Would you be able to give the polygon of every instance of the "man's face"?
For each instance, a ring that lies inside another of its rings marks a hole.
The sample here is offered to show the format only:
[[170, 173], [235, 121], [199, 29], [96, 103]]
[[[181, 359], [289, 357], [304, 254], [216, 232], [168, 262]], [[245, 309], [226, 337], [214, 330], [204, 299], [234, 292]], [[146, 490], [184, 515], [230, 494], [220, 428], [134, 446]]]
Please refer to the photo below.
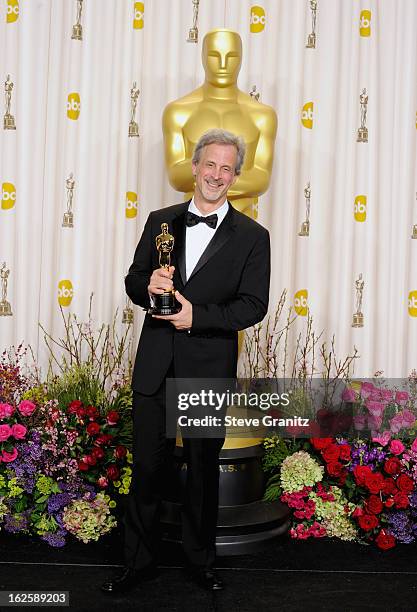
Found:
[[225, 201], [228, 189], [233, 185], [237, 178], [235, 171], [237, 159], [237, 148], [233, 145], [215, 144], [213, 143], [203, 148], [199, 162], [196, 164], [192, 164], [193, 173], [196, 182], [195, 193], [197, 201], [202, 199], [205, 203], [217, 204], [221, 204]]
[[236, 84], [238, 75], [240, 69], [242, 56], [241, 39], [236, 33], [228, 32], [215, 32], [207, 35], [204, 40], [202, 53], [203, 59], [203, 64], [208, 82], [218, 87], [225, 87]]

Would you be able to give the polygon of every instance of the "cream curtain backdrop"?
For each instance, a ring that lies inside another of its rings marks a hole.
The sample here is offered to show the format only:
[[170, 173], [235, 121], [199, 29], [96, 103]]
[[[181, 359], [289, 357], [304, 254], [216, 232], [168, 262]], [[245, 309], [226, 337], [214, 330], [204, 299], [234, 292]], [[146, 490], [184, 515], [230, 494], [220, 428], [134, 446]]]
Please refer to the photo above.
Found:
[[[406, 376], [417, 363], [417, 241], [411, 238], [413, 224], [417, 224], [416, 178], [417, 74], [417, 3], [413, 0], [317, 0], [316, 48], [305, 48], [312, 26], [310, 0], [200, 0], [198, 22], [199, 44], [185, 42], [193, 19], [192, 0], [84, 0], [82, 6], [83, 41], [70, 38], [77, 14], [77, 0], [3, 0], [0, 9], [0, 77], [3, 84], [9, 74], [13, 85], [10, 113], [15, 117], [16, 130], [0, 129], [0, 182], [3, 186], [0, 213], [0, 266], [4, 260], [10, 270], [7, 294], [14, 316], [0, 316], [1, 349], [23, 341], [31, 344], [42, 366], [46, 366], [47, 356], [38, 322], [57, 336], [63, 333], [58, 301], [58, 283], [66, 279], [69, 296], [65, 308], [86, 320], [90, 293], [94, 292], [94, 321], [110, 322], [117, 307], [122, 331], [121, 313], [126, 303], [123, 279], [149, 211], [182, 201], [182, 195], [169, 188], [164, 167], [161, 116], [166, 104], [197, 87], [203, 80], [201, 45], [205, 32], [217, 27], [228, 27], [241, 33], [244, 53], [238, 87], [248, 92], [255, 84], [263, 102], [276, 108], [279, 120], [273, 174], [269, 190], [259, 200], [259, 219], [271, 232], [273, 259], [271, 297], [271, 312], [283, 288], [287, 288], [291, 304], [295, 295], [305, 295], [316, 331], [324, 330], [324, 340], [335, 334], [338, 354], [344, 356], [357, 346], [360, 356], [354, 373], [365, 376], [382, 369], [387, 377]], [[365, 283], [363, 297], [364, 328], [351, 327], [355, 304], [355, 280], [361, 272]], [[360, 123], [360, 92], [367, 88], [369, 143], [356, 142]], [[135, 81], [140, 91], [136, 114], [140, 137], [129, 137], [130, 91]], [[67, 203], [66, 181], [72, 172], [74, 183], [73, 200], [74, 228], [61, 227]], [[297, 235], [306, 213], [304, 187], [311, 182], [310, 236]], [[144, 315], [135, 307], [134, 344]], [[312, 102], [312, 125], [302, 119], [302, 108]], [[299, 309], [298, 329], [305, 325], [305, 309]], [[366, 206], [353, 213], [357, 195]]]

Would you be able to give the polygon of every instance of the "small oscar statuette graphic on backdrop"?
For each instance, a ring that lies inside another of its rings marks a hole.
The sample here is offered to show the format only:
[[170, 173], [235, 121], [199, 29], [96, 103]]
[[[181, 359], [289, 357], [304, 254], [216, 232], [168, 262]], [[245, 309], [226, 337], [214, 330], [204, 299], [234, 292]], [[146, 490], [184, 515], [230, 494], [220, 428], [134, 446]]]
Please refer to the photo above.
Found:
[[256, 85], [253, 85], [251, 90], [249, 93], [253, 101], [259, 102], [260, 100], [260, 92], [257, 92]]
[[72, 30], [72, 34], [71, 38], [75, 40], [82, 40], [82, 29], [81, 20], [82, 6], [83, 0], [77, 0], [77, 10], [76, 23], [73, 25]]
[[134, 81], [131, 91], [131, 117], [129, 125], [129, 137], [139, 137], [138, 125], [135, 119], [136, 110], [138, 98], [141, 91], [136, 87], [137, 83]]
[[361, 273], [355, 282], [356, 288], [356, 312], [353, 314], [352, 327], [364, 327], [364, 316], [362, 312], [362, 305], [363, 297], [364, 283], [363, 278]]
[[12, 316], [11, 304], [7, 301], [7, 291], [8, 279], [10, 271], [6, 266], [4, 261], [0, 270], [1, 288], [0, 314], [0, 316]]
[[368, 130], [366, 126], [367, 109], [368, 101], [368, 96], [366, 92], [366, 88], [365, 87], [359, 97], [361, 109], [361, 125], [359, 129], [358, 128], [357, 142], [368, 142]]
[[[413, 239], [417, 239], [417, 224], [414, 224], [412, 229], [412, 233], [411, 238]], [[417, 199], [417, 191], [416, 193], [416, 201]]]
[[304, 222], [302, 222], [300, 230], [298, 235], [304, 237], [308, 237], [309, 235], [310, 223], [309, 219], [310, 215], [310, 207], [311, 195], [310, 182], [308, 182], [304, 190], [304, 195], [306, 202], [305, 201], [306, 211], [306, 218]]
[[6, 130], [15, 130], [16, 128], [14, 116], [10, 114], [12, 92], [14, 85], [10, 79], [10, 75], [7, 75], [7, 78], [5, 82], [5, 103], [4, 128]]
[[73, 178], [73, 173], [70, 173], [69, 177], [66, 180], [67, 202], [67, 209], [63, 216], [62, 228], [63, 227], [73, 228], [74, 224], [73, 223], [73, 200], [75, 181]]
[[134, 314], [133, 309], [131, 306], [132, 302], [131, 302], [130, 298], [127, 297], [125, 307], [123, 311], [122, 318], [122, 323], [128, 325], [132, 325], [134, 320]]
[[193, 43], [197, 43], [198, 41], [198, 28], [197, 24], [198, 18], [199, 4], [200, 0], [192, 0], [193, 8], [193, 25], [189, 30], [189, 34], [187, 40], [187, 42]]
[[[158, 295], [153, 295], [153, 306], [147, 311], [151, 314], [162, 315], [169, 315], [177, 313], [181, 310], [181, 306], [175, 298], [175, 289], [170, 290]], [[174, 237], [168, 232], [168, 223], [161, 223], [161, 233], [155, 238], [156, 247], [159, 254], [159, 264], [161, 268], [165, 268], [168, 270], [171, 264], [171, 255], [174, 245]]]
[[316, 34], [315, 30], [316, 26], [317, 6], [317, 0], [310, 0], [309, 4], [310, 4], [311, 15], [312, 21], [312, 30], [310, 34], [308, 36], [307, 41], [306, 48], [315, 48], [316, 44]]

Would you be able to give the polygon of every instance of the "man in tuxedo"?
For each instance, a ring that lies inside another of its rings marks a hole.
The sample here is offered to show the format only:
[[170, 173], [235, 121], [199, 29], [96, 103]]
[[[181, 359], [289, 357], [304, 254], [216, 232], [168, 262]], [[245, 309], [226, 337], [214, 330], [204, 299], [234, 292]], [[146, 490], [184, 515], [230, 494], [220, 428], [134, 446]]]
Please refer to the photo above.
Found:
[[[182, 305], [179, 313], [167, 316], [146, 315], [138, 347], [132, 380], [134, 433], [132, 482], [125, 522], [125, 567], [120, 575], [104, 584], [102, 589], [107, 592], [120, 592], [155, 574], [160, 504], [164, 494], [164, 477], [166, 462], [172, 459], [176, 439], [167, 439], [165, 433], [165, 379], [170, 378], [235, 378], [238, 353], [238, 332], [261, 321], [267, 312], [269, 294], [270, 262], [269, 234], [261, 225], [234, 209], [227, 200], [227, 192], [240, 174], [244, 159], [245, 146], [241, 138], [222, 129], [213, 129], [204, 134], [196, 145], [192, 161], [195, 184], [194, 196], [191, 201], [154, 211], [149, 216], [125, 281], [127, 294], [133, 302], [147, 309], [154, 296], [175, 288], [177, 301]], [[191, 576], [207, 589], [216, 590], [224, 586], [214, 571], [216, 526], [218, 513], [219, 455], [225, 437], [207, 438], [183, 438], [184, 452], [187, 465], [187, 479], [183, 511], [183, 545]], [[161, 233], [161, 223], [166, 223], [175, 240], [170, 269], [159, 267], [155, 239]]]

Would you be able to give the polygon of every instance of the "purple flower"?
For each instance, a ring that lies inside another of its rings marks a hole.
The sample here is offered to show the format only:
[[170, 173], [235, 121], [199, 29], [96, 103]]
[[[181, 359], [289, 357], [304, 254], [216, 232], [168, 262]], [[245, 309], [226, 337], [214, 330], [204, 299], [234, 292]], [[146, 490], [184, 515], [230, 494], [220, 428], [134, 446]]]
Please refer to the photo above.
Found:
[[63, 530], [60, 530], [55, 533], [49, 533], [45, 534], [40, 538], [43, 540], [47, 542], [50, 546], [57, 547], [62, 547], [65, 545], [66, 541], [65, 537], [67, 532]]

